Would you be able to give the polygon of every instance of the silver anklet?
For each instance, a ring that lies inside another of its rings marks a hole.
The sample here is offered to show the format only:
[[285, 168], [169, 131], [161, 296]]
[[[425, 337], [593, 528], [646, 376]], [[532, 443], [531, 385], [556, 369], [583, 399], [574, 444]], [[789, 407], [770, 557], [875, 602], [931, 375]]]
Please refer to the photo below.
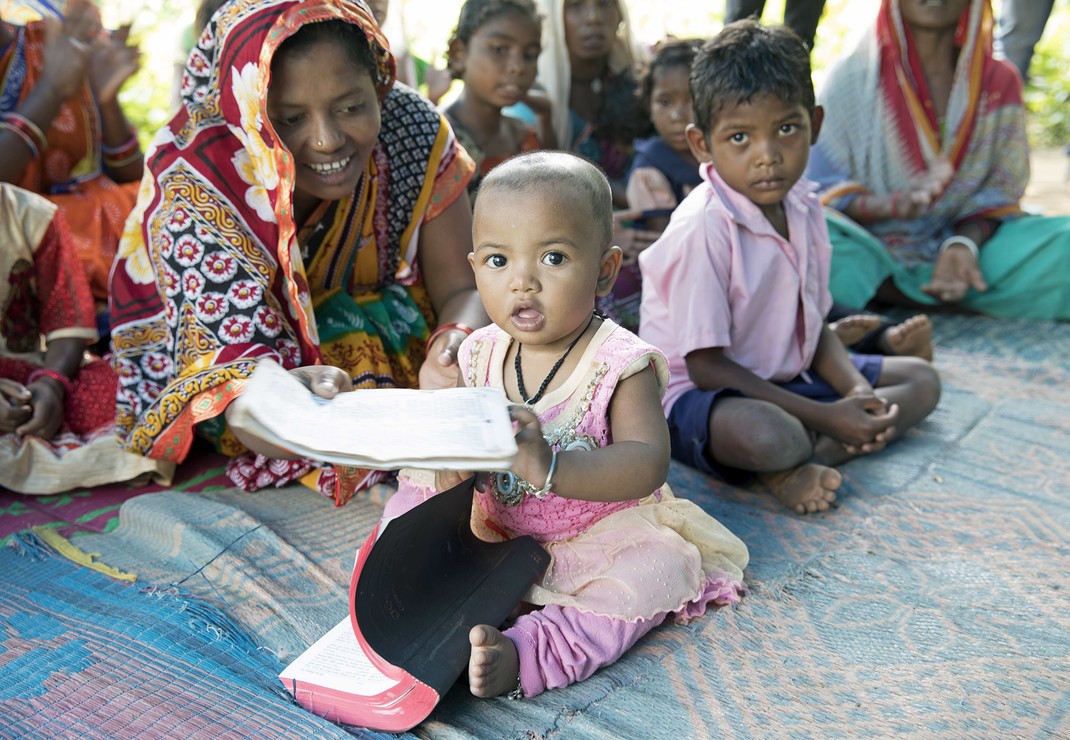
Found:
[[521, 681], [521, 676], [518, 669], [517, 683], [516, 687], [506, 695], [507, 699], [514, 701], [520, 700], [524, 698], [523, 689]]

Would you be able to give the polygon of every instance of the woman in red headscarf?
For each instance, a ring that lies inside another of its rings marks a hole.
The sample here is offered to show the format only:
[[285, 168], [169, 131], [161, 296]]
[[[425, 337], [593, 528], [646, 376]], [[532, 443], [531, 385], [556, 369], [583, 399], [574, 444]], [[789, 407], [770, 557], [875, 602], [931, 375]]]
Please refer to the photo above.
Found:
[[342, 502], [380, 474], [291, 459], [257, 439], [237, 438], [225, 425], [225, 414], [259, 361], [268, 357], [300, 376], [318, 393], [329, 395], [349, 387], [446, 387], [457, 383], [456, 351], [466, 334], [486, 321], [466, 256], [471, 249], [471, 213], [465, 189], [474, 167], [441, 115], [413, 91], [394, 83], [394, 59], [365, 4], [342, 0], [236, 0], [217, 11], [189, 57], [183, 84], [184, 107], [156, 138], [138, 202], [121, 244], [112, 279], [113, 363], [119, 376], [118, 423], [125, 447], [145, 456], [182, 461], [198, 428], [233, 458], [228, 473], [237, 484], [252, 489], [299, 479]]

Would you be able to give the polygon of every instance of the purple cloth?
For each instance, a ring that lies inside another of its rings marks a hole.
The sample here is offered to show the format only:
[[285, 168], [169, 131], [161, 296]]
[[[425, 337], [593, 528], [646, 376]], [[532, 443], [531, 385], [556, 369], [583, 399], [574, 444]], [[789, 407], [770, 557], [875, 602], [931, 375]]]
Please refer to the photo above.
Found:
[[549, 689], [560, 688], [586, 679], [599, 669], [615, 662], [644, 635], [664, 620], [665, 613], [658, 614], [653, 619], [630, 622], [584, 612], [574, 608], [548, 605], [539, 610], [523, 615], [503, 634], [515, 643], [519, 658], [521, 684], [525, 697], [531, 697]]

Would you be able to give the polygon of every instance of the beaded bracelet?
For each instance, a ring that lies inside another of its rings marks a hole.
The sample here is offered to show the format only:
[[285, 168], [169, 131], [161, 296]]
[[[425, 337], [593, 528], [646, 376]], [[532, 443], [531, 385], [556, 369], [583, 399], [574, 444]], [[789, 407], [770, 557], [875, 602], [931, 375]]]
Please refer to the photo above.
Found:
[[461, 331], [468, 335], [472, 335], [474, 329], [462, 323], [454, 322], [449, 322], [439, 326], [432, 332], [427, 341], [425, 349], [425, 354], [430, 354], [431, 347], [435, 340], [442, 335], [450, 331]]
[[39, 368], [32, 371], [28, 377], [27, 381], [27, 385], [31, 384], [42, 377], [48, 377], [57, 381], [63, 386], [66, 396], [72, 395], [73, 391], [73, 385], [70, 379], [63, 374], [55, 370], [48, 368]]

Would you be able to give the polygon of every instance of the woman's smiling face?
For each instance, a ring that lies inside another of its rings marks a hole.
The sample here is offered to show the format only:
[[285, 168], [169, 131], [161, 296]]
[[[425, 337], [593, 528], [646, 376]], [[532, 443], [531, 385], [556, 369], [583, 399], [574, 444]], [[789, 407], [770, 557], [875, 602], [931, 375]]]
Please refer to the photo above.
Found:
[[374, 82], [369, 71], [356, 65], [339, 41], [324, 39], [309, 47], [286, 54], [273, 62], [267, 105], [268, 116], [278, 136], [293, 156], [296, 170], [294, 200], [295, 212], [303, 219], [320, 201], [335, 201], [353, 193], [358, 186], [380, 132], [380, 106]]

